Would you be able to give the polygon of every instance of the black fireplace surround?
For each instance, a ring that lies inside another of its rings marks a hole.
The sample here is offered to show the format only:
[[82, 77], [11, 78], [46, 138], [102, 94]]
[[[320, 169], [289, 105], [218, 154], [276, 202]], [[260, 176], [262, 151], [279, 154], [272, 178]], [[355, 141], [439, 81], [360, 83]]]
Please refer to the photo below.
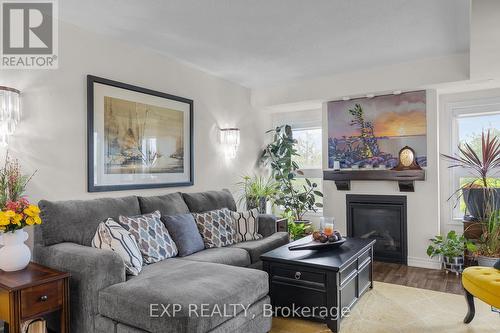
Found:
[[381, 195], [346, 195], [347, 229], [347, 233], [349, 237], [354, 237], [375, 239], [376, 241], [374, 248], [374, 259], [380, 261], [404, 264], [407, 265], [407, 200], [406, 196]]

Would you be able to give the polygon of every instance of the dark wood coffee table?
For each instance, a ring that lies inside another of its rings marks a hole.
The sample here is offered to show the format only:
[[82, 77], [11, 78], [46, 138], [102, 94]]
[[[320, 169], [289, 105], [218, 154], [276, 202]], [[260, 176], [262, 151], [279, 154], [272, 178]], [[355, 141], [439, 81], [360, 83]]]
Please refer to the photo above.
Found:
[[366, 290], [373, 287], [373, 246], [376, 240], [366, 239], [350, 238], [338, 249], [316, 251], [312, 250], [296, 251], [287, 250], [289, 246], [312, 241], [310, 235], [297, 241], [280, 247], [264, 254], [260, 257], [263, 262], [264, 269], [269, 275], [270, 295], [275, 314], [285, 317], [294, 316], [310, 319], [324, 321], [332, 332], [339, 333], [341, 320]]

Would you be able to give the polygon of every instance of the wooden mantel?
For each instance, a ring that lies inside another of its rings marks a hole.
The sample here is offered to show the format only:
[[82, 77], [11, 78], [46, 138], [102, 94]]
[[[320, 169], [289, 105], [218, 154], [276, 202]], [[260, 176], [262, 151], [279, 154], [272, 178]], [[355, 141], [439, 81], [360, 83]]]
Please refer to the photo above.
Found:
[[335, 181], [338, 190], [350, 190], [350, 181], [355, 180], [389, 181], [398, 181], [400, 191], [405, 192], [414, 192], [414, 181], [421, 181], [425, 180], [425, 170], [412, 170], [398, 171], [387, 169], [362, 169], [358, 170], [323, 170], [323, 179], [329, 181]]

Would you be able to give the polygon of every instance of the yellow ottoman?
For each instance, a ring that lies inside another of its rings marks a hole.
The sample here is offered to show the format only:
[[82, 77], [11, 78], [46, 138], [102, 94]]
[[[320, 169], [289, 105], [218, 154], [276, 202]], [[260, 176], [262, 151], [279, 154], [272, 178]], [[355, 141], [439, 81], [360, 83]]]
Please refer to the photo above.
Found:
[[475, 313], [474, 300], [473, 298], [476, 297], [486, 303], [496, 308], [500, 308], [500, 271], [492, 267], [469, 267], [464, 270], [462, 276], [462, 284], [466, 293], [466, 298], [469, 310], [468, 313], [464, 319], [464, 323], [469, 323], [474, 317]]

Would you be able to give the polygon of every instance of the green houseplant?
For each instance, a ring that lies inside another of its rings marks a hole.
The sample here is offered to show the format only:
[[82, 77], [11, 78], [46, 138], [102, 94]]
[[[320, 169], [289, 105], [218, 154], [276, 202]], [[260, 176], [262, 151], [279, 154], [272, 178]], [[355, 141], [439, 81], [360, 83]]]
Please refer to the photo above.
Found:
[[292, 212], [291, 211], [287, 213], [281, 213], [281, 217], [287, 219], [288, 231], [290, 235], [290, 238], [292, 241], [297, 240], [305, 236], [309, 233], [310, 233], [310, 225], [303, 223], [298, 222], [300, 223], [295, 222], [295, 218]]
[[260, 213], [266, 213], [266, 203], [273, 198], [277, 191], [279, 185], [270, 177], [265, 177], [258, 175], [254, 175], [252, 176], [243, 176], [241, 181], [237, 183], [241, 190], [241, 194], [238, 200], [239, 205], [246, 203], [246, 208], [249, 210], [254, 208], [258, 208]]
[[484, 229], [482, 234], [480, 238], [477, 243], [477, 248], [475, 253], [477, 256], [479, 266], [487, 266], [492, 267], [496, 261], [500, 259], [500, 209], [491, 214], [488, 220], [484, 225]]
[[453, 229], [444, 237], [439, 235], [431, 239], [432, 244], [427, 247], [427, 255], [432, 258], [436, 256], [441, 256], [443, 265], [446, 271], [450, 271], [458, 274], [463, 270], [464, 258], [464, 252], [466, 248], [471, 251], [475, 251], [476, 249], [473, 243], [465, 239], [463, 235], [458, 235]]
[[262, 163], [269, 164], [271, 168], [273, 176], [278, 185], [278, 189], [274, 197], [274, 202], [283, 208], [285, 214], [290, 213], [296, 222], [303, 222], [304, 214], [308, 211], [317, 211], [317, 208], [322, 207], [322, 203], [316, 202], [316, 196], [323, 197], [322, 191], [319, 191], [317, 183], [312, 182], [306, 178], [305, 184], [300, 187], [296, 186], [296, 179], [297, 175], [303, 175], [299, 165], [291, 159], [294, 156], [299, 156], [295, 147], [296, 141], [293, 137], [291, 126], [287, 125], [281, 125], [266, 133], [273, 133], [273, 141], [266, 146], [262, 153], [261, 159]]

